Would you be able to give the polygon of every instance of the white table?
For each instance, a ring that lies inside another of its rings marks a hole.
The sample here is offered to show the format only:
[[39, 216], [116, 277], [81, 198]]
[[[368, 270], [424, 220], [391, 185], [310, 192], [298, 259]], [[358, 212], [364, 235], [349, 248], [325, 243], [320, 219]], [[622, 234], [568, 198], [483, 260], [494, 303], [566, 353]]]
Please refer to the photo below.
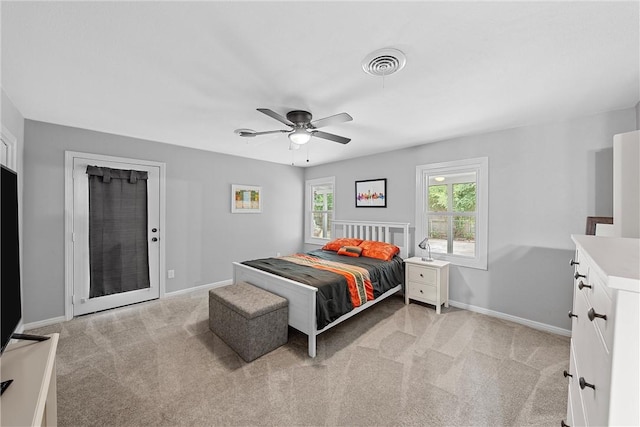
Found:
[[0, 425], [5, 426], [57, 426], [56, 366], [55, 360], [59, 334], [51, 334], [49, 340], [39, 342], [35, 341], [18, 341], [9, 345], [5, 350], [0, 359], [0, 369], [2, 381], [13, 379], [13, 383], [5, 390], [0, 399], [1, 406]]

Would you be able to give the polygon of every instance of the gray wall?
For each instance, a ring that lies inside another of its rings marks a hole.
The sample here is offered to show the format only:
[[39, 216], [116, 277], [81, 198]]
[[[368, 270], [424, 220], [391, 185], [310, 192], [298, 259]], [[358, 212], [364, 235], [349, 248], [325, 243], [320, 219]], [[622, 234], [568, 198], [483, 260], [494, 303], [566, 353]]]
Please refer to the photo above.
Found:
[[[566, 314], [572, 305], [572, 270], [567, 263], [574, 253], [570, 234], [584, 234], [587, 216], [612, 216], [612, 138], [614, 134], [634, 130], [636, 125], [635, 108], [630, 108], [564, 122], [519, 128], [437, 142], [402, 150], [309, 168], [305, 172], [305, 179], [336, 176], [336, 218], [346, 220], [379, 220], [409, 222], [415, 227], [415, 169], [417, 165], [485, 156], [489, 158], [489, 224], [488, 271], [452, 266], [450, 281], [450, 296], [452, 300], [570, 330], [570, 323]], [[387, 178], [388, 207], [380, 209], [354, 208], [354, 180]], [[306, 244], [305, 249], [315, 248]]]
[[[303, 169], [191, 149], [149, 141], [34, 121], [25, 120], [24, 175], [24, 278], [23, 283], [25, 324], [64, 315], [64, 151], [68, 150], [165, 162], [167, 166], [166, 201], [166, 269], [175, 269], [175, 279], [166, 279], [166, 292], [172, 292], [232, 278], [231, 262], [299, 251], [303, 240], [302, 210], [304, 195]], [[261, 185], [264, 193], [263, 214], [230, 214], [231, 184]]]
[[[514, 129], [438, 142], [393, 152], [303, 169], [195, 150], [155, 142], [26, 120], [24, 128], [24, 190], [23, 285], [26, 323], [58, 317], [64, 315], [64, 150], [70, 150], [167, 162], [167, 241], [166, 268], [176, 270], [176, 279], [167, 279], [167, 293], [231, 278], [231, 261], [298, 251], [303, 240], [302, 215], [304, 180], [327, 176], [336, 176], [336, 218], [348, 219], [415, 222], [415, 165], [484, 156], [490, 157], [489, 271], [453, 267], [451, 273], [451, 299], [460, 302], [568, 329], [570, 325], [566, 313], [571, 306], [571, 269], [567, 266], [573, 252], [570, 233], [584, 233], [586, 216], [612, 216], [612, 135], [636, 129], [636, 108], [631, 108], [565, 122]], [[387, 209], [356, 209], [353, 202], [354, 180], [387, 177], [389, 197]], [[232, 183], [261, 185], [265, 193], [264, 213], [258, 215], [230, 214], [230, 187]], [[22, 140], [19, 128], [14, 135]]]

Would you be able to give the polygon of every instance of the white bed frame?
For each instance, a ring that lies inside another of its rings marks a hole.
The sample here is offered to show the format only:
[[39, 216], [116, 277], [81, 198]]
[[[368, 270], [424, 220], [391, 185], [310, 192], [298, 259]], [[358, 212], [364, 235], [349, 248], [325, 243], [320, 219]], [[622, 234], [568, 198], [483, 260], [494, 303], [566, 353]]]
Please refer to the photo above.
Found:
[[[402, 289], [401, 283], [389, 290], [375, 299], [367, 302], [340, 317], [320, 330], [317, 329], [316, 314], [316, 296], [317, 288], [242, 264], [233, 262], [233, 284], [243, 281], [247, 282], [288, 299], [288, 317], [290, 326], [308, 335], [308, 352], [310, 357], [316, 357], [316, 336]], [[333, 221], [332, 234], [334, 238], [347, 237], [386, 242], [396, 244], [400, 249], [400, 256], [406, 259], [409, 255], [409, 223], [349, 221]], [[395, 243], [392, 239], [396, 233], [401, 233], [402, 244]]]

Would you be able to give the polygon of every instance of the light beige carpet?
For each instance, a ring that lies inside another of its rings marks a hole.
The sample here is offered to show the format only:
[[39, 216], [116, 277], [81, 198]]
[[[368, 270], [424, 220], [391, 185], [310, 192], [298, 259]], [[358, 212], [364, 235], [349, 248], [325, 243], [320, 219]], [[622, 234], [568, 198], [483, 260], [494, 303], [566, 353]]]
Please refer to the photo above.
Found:
[[471, 425], [493, 426], [558, 425], [566, 414], [567, 384], [561, 373], [569, 365], [569, 339], [453, 307], [437, 315], [432, 307], [415, 303], [405, 306], [401, 297], [391, 297], [318, 337], [318, 357], [308, 358], [306, 336], [290, 328], [288, 344], [250, 363], [246, 363], [208, 329], [208, 300], [205, 291], [186, 296], [155, 301], [81, 317], [65, 323], [30, 331], [36, 333], [60, 332], [57, 362], [58, 388], [58, 421], [61, 426], [149, 425], [153, 426], [296, 425], [414, 425], [418, 426]]

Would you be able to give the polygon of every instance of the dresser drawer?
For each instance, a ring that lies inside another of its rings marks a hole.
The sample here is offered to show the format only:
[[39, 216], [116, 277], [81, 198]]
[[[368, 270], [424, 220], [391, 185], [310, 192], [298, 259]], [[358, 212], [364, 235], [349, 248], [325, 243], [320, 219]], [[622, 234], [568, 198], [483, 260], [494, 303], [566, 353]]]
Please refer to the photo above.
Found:
[[615, 318], [613, 299], [615, 295], [610, 294], [609, 290], [604, 284], [601, 278], [595, 273], [593, 269], [590, 269], [589, 282], [592, 287], [586, 295], [590, 305], [589, 309], [593, 308], [594, 312], [598, 314], [607, 316], [607, 320], [597, 317], [592, 321], [602, 336], [608, 353], [611, 351], [613, 343], [614, 320]]
[[595, 317], [593, 322], [606, 347], [606, 351], [610, 353], [613, 342], [613, 332], [614, 306], [612, 298], [616, 297], [605, 285], [603, 280], [597, 272], [597, 270], [587, 262], [584, 256], [583, 259], [577, 271], [588, 276], [585, 278], [579, 277], [575, 282], [575, 292], [576, 296], [579, 294], [587, 298], [587, 313], [591, 309], [598, 314], [607, 316], [607, 320], [599, 317]]
[[[610, 385], [611, 359], [596, 328], [587, 318], [588, 303], [586, 295], [578, 294], [575, 301], [575, 309], [578, 317], [574, 323], [576, 327], [572, 334], [572, 349], [574, 353], [575, 372], [572, 383], [577, 384], [584, 410], [586, 422], [590, 425], [607, 425]], [[578, 386], [581, 376], [587, 384], [595, 385], [595, 390], [587, 386], [583, 389]]]
[[581, 426], [585, 426], [586, 424], [581, 394], [580, 393], [579, 383], [576, 366], [574, 345], [572, 339], [571, 346], [570, 365], [569, 372], [572, 376], [567, 378], [569, 379], [568, 394], [567, 424], [572, 427]]
[[437, 287], [435, 286], [414, 282], [409, 282], [409, 298], [426, 302], [436, 305], [438, 305], [437, 296]]
[[408, 267], [408, 280], [414, 282], [425, 284], [433, 285], [435, 286], [437, 282], [437, 270], [429, 268], [410, 264]]

